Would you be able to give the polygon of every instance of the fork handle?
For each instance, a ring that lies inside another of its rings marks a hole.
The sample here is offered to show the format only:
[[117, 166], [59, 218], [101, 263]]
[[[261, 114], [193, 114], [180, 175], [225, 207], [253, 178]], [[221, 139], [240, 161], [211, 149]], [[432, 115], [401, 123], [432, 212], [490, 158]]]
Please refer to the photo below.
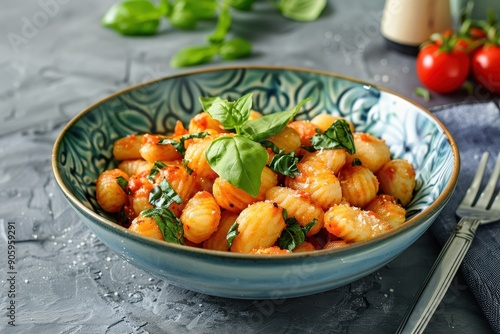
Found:
[[474, 219], [462, 218], [441, 251], [426, 279], [416, 295], [414, 301], [407, 311], [403, 320], [396, 334], [423, 333], [434, 312], [443, 298], [467, 252], [473, 240], [480, 221]]

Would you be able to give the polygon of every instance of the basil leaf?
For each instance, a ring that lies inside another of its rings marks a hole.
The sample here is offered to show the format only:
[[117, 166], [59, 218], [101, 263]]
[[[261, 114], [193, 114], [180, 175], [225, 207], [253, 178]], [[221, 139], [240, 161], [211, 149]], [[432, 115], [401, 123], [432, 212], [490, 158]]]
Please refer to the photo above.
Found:
[[172, 203], [176, 202], [178, 204], [182, 204], [182, 199], [175, 191], [167, 180], [163, 179], [158, 186], [156, 184], [149, 194], [149, 203], [156, 207], [169, 207]]
[[294, 249], [305, 241], [307, 234], [314, 225], [316, 224], [317, 220], [315, 219], [306, 225], [307, 226], [302, 227], [294, 217], [286, 219], [287, 226], [280, 236], [278, 240], [278, 244], [281, 249], [287, 249], [292, 252]]
[[150, 173], [147, 177], [148, 180], [152, 183], [154, 183], [154, 177], [158, 174], [159, 170], [160, 169], [166, 167], [166, 164], [160, 161], [156, 161], [150, 171]]
[[302, 101], [294, 108], [290, 110], [274, 113], [246, 122], [241, 128], [242, 134], [252, 140], [259, 142], [265, 140], [274, 135], [282, 131], [290, 121], [297, 113], [300, 109], [309, 99], [309, 98]]
[[216, 100], [221, 99], [220, 97], [199, 97], [200, 104], [202, 105], [202, 109], [206, 112], [213, 104]]
[[243, 58], [249, 56], [252, 52], [252, 44], [245, 39], [241, 38], [235, 38], [225, 42], [220, 46], [219, 53], [220, 57], [226, 60], [233, 60]]
[[352, 166], [361, 166], [362, 164], [361, 160], [358, 158], [354, 158], [352, 162]]
[[179, 29], [187, 30], [191, 30], [195, 28], [197, 24], [198, 20], [196, 16], [191, 9], [186, 1], [180, 0], [182, 1], [177, 1], [174, 5], [170, 14], [168, 17], [171, 25]]
[[293, 178], [300, 173], [297, 166], [299, 159], [295, 155], [293, 151], [287, 154], [276, 145], [270, 141], [265, 140], [261, 142], [262, 147], [271, 148], [275, 154], [268, 165], [272, 170], [283, 175], [289, 176]]
[[119, 175], [116, 179], [117, 182], [120, 187], [127, 193], [127, 190], [128, 182], [124, 177], [120, 176]]
[[252, 5], [254, 4], [255, 0], [226, 0], [226, 3], [228, 3], [228, 5], [236, 9], [240, 10], [247, 11], [251, 10]]
[[327, 4], [327, 0], [279, 0], [278, 4], [278, 8], [282, 15], [290, 19], [297, 21], [313, 21], [317, 19], [320, 15]]
[[170, 0], [160, 0], [159, 5], [158, 3], [158, 8], [162, 15], [167, 17], [171, 14], [173, 7], [173, 5], [168, 1]]
[[170, 209], [162, 207], [160, 208], [154, 208], [145, 210], [141, 212], [141, 215], [145, 217], [152, 217], [155, 221], [159, 227], [165, 241], [174, 243], [184, 245], [184, 235], [182, 223], [179, 218], [176, 217]]
[[179, 137], [179, 141], [169, 138], [165, 138], [160, 140], [157, 144], [158, 145], [168, 145], [168, 144], [172, 145], [181, 156], [184, 157], [186, 150], [184, 145], [186, 140], [196, 138], [203, 138], [207, 136], [209, 132], [198, 132], [200, 133], [195, 133], [183, 135], [184, 136]]
[[236, 221], [230, 228], [226, 236], [226, 239], [229, 245], [228, 250], [231, 248], [233, 241], [235, 238], [239, 233], [238, 229], [239, 225]]
[[189, 9], [191, 12], [197, 19], [202, 20], [210, 19], [215, 15], [218, 8], [218, 4], [217, 0], [181, 0], [184, 4], [185, 8]]
[[203, 46], [187, 47], [181, 50], [172, 57], [170, 64], [171, 66], [176, 68], [185, 67], [203, 64], [210, 62], [215, 55], [216, 55], [218, 51], [218, 46], [208, 45], [207, 46]]
[[311, 139], [312, 146], [317, 150], [322, 149], [333, 149], [342, 148], [346, 149], [349, 154], [354, 154], [356, 151], [353, 137], [348, 124], [345, 120], [337, 120], [322, 134], [315, 134]]
[[265, 149], [259, 144], [249, 139], [242, 136], [237, 135], [233, 136], [220, 137], [212, 142], [206, 151], [206, 158], [210, 166], [218, 175], [226, 180], [234, 186], [243, 190], [254, 197], [258, 194], [261, 184], [261, 175], [268, 159], [268, 155]]
[[225, 38], [230, 28], [232, 23], [232, 19], [229, 11], [227, 6], [222, 6], [221, 10], [218, 17], [216, 29], [212, 34], [208, 36], [208, 41], [211, 43], [218, 43], [222, 42]]
[[269, 164], [269, 168], [276, 172], [286, 176], [293, 178], [300, 173], [299, 168], [298, 170], [297, 165], [299, 158], [295, 156], [294, 151], [288, 154], [284, 153], [279, 153], [274, 156]]
[[237, 129], [247, 121], [251, 113], [252, 105], [252, 92], [241, 97], [234, 102], [219, 98], [212, 99], [200, 98], [200, 100], [203, 106], [210, 104], [206, 111], [211, 117], [220, 121], [225, 129]]
[[263, 147], [270, 148], [273, 152], [273, 153], [277, 154], [282, 153], [282, 150], [276, 145], [273, 142], [266, 140], [260, 142]]
[[195, 171], [188, 166], [188, 165], [190, 161], [185, 159], [182, 159], [182, 163], [185, 168], [187, 173], [190, 175]]
[[110, 8], [100, 22], [104, 26], [112, 29], [123, 35], [153, 35], [157, 33], [162, 15], [162, 11], [158, 8], [149, 0], [124, 0], [124, 1], [117, 3]]

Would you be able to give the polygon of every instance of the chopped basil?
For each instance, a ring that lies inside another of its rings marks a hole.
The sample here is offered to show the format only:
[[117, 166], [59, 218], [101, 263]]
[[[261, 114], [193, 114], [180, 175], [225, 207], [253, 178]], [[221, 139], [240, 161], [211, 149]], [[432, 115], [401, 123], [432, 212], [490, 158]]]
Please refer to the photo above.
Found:
[[287, 154], [273, 143], [267, 140], [261, 141], [261, 145], [267, 148], [271, 148], [275, 154], [268, 166], [274, 171], [283, 175], [293, 178], [301, 172], [297, 169], [297, 164], [299, 160], [295, 155], [293, 151]]
[[294, 217], [288, 217], [287, 211], [283, 209], [283, 216], [286, 222], [286, 229], [282, 233], [278, 240], [278, 244], [281, 249], [287, 249], [290, 251], [292, 251], [298, 246], [304, 242], [308, 232], [310, 231], [312, 227], [316, 224], [317, 220], [315, 219], [306, 225], [307, 226], [302, 227]]
[[156, 207], [169, 207], [172, 203], [177, 202], [175, 203], [182, 204], [182, 199], [175, 191], [167, 180], [163, 179], [159, 184], [154, 186], [149, 195], [149, 203]]
[[358, 158], [354, 158], [352, 162], [352, 166], [361, 166], [362, 164], [361, 160]]
[[206, 132], [201, 132], [197, 133], [187, 134], [180, 137], [178, 141], [173, 139], [167, 138], [162, 139], [156, 144], [159, 145], [166, 145], [171, 144], [182, 157], [184, 157], [186, 150], [184, 145], [186, 140], [196, 138], [203, 138], [205, 137], [210, 133]]
[[152, 217], [155, 221], [159, 227], [165, 241], [174, 243], [184, 245], [184, 235], [182, 223], [179, 218], [176, 217], [171, 210], [163, 207], [158, 207], [156, 208], [148, 209], [141, 212], [144, 217]]
[[185, 159], [182, 160], [183, 165], [185, 168], [187, 173], [190, 175], [194, 172], [193, 171], [188, 165], [190, 161]]
[[127, 193], [128, 193], [127, 187], [128, 185], [128, 181], [123, 177], [122, 176], [118, 176], [116, 179], [117, 182], [120, 187]]
[[298, 170], [297, 165], [299, 158], [295, 156], [294, 152], [288, 153], [290, 154], [280, 153], [276, 154], [272, 159], [269, 166], [272, 170], [283, 175], [293, 178], [300, 173], [299, 168]]
[[232, 245], [234, 239], [239, 233], [238, 229], [239, 225], [236, 221], [230, 228], [226, 236], [226, 239], [228, 243], [228, 249], [230, 249]]
[[150, 173], [147, 177], [148, 180], [152, 183], [154, 183], [154, 177], [158, 174], [159, 170], [167, 166], [166, 165], [166, 164], [160, 161], [156, 161], [150, 171]]
[[348, 123], [344, 120], [336, 120], [323, 134], [319, 133], [314, 135], [311, 139], [312, 146], [317, 150], [324, 149], [333, 149], [344, 148], [350, 154], [354, 154], [356, 151], [353, 137]]

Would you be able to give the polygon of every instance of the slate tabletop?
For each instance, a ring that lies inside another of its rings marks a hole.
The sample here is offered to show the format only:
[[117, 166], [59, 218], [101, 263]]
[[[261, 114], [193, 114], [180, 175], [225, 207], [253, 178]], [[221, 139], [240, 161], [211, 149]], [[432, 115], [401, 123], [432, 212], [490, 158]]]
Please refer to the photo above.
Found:
[[[0, 0], [0, 306], [0, 333], [387, 333], [393, 333], [439, 252], [441, 246], [431, 232], [427, 232], [403, 254], [378, 271], [348, 285], [317, 295], [277, 301], [235, 300], [208, 296], [175, 287], [125, 262], [104, 245], [81, 223], [56, 186], [50, 162], [53, 143], [65, 124], [75, 115], [92, 103], [130, 85], [189, 70], [171, 68], [168, 61], [183, 46], [203, 44], [215, 22], [207, 22], [190, 32], [175, 30], [165, 23], [158, 35], [151, 37], [123, 37], [100, 26], [100, 19], [115, 1], [111, 0], [30, 0], [16, 1]], [[268, 1], [259, 1], [251, 12], [234, 14], [233, 32], [252, 41], [255, 50], [252, 57], [230, 62], [216, 61], [196, 68], [243, 64], [281, 65], [326, 70], [386, 87], [430, 109], [452, 103], [495, 100], [494, 96], [477, 86], [471, 93], [463, 91], [444, 96], [433, 94], [428, 102], [412, 93], [420, 84], [415, 73], [415, 58], [388, 49], [380, 32], [380, 23], [384, 0], [330, 1], [319, 19], [310, 23], [295, 22], [281, 17]], [[493, 332], [466, 283], [459, 272], [428, 326], [428, 333], [489, 333]], [[7, 243], [9, 225], [15, 228], [16, 254], [9, 258]], [[10, 259], [15, 261], [15, 275], [9, 269]], [[15, 305], [14, 318], [8, 309], [13, 301]]]

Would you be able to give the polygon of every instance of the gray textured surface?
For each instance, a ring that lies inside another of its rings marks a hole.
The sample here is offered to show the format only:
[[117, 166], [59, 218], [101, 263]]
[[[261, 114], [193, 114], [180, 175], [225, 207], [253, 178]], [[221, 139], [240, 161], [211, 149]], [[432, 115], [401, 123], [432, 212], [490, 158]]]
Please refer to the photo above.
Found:
[[[181, 47], [190, 44], [202, 44], [207, 33], [203, 26], [193, 32], [179, 32], [165, 26], [160, 35], [150, 38], [124, 38], [100, 27], [99, 20], [114, 1], [40, 0], [0, 1], [0, 200], [0, 332], [13, 333], [277, 333], [393, 333], [403, 314], [438, 253], [439, 249], [432, 235], [426, 234], [403, 254], [378, 272], [341, 288], [313, 296], [287, 300], [265, 301], [242, 301], [206, 296], [171, 286], [124, 262], [99, 241], [79, 220], [56, 187], [50, 166], [52, 144], [66, 122], [90, 103], [129, 85], [184, 71], [170, 68], [168, 63], [171, 55]], [[308, 24], [292, 22], [280, 17], [266, 2], [258, 5], [253, 12], [236, 15], [233, 31], [253, 41], [255, 50], [254, 57], [229, 64], [263, 64], [296, 66], [327, 70], [384, 86], [412, 99], [413, 88], [420, 85], [414, 73], [414, 58], [386, 50], [378, 28], [383, 1], [346, 1], [330, 1], [328, 9], [318, 21]], [[429, 333], [487, 333], [491, 331], [468, 288], [458, 276], [428, 327]], [[6, 229], [10, 221], [16, 222], [16, 298], [7, 297], [10, 286], [8, 279]], [[418, 102], [428, 107], [467, 100], [482, 100], [492, 98], [485, 92], [478, 88], [471, 97], [462, 92], [444, 97], [435, 96], [428, 103], [416, 98]], [[16, 327], [9, 326], [6, 309], [11, 299], [16, 301]], [[223, 65], [228, 63], [215, 62], [205, 66]]]

